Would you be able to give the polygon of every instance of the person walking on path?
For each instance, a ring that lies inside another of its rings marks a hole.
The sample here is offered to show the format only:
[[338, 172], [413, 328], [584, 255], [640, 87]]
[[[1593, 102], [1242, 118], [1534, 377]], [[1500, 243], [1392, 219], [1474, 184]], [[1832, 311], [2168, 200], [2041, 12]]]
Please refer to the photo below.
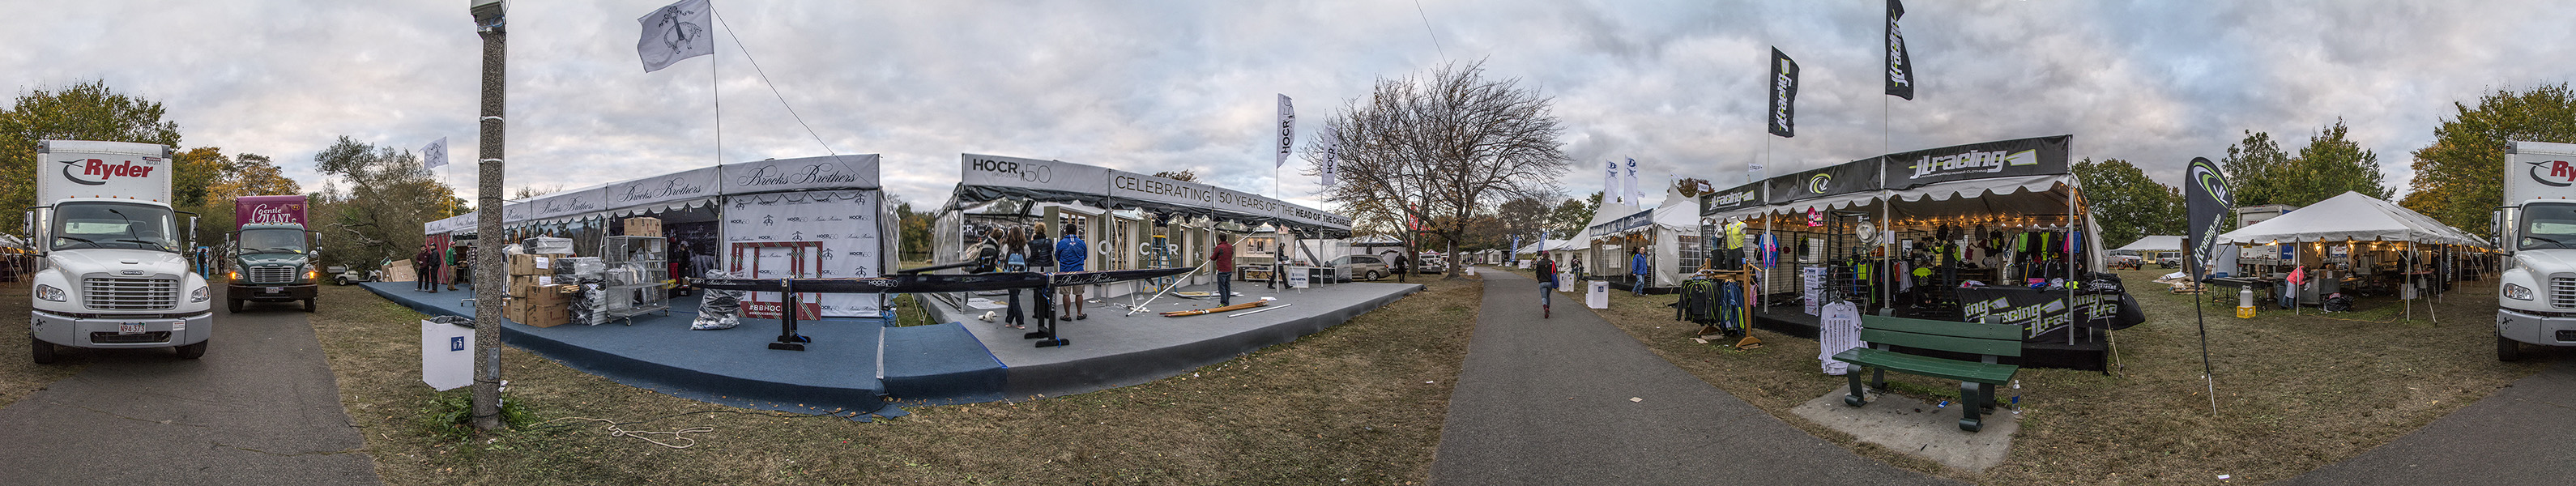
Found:
[[1632, 295], [1643, 296], [1650, 276], [1649, 267], [1650, 263], [1647, 249], [1641, 246], [1635, 249], [1634, 255], [1631, 259], [1631, 268], [1630, 272], [1634, 279], [1632, 286]]
[[1558, 280], [1557, 269], [1552, 259], [1547, 258], [1545, 253], [1541, 251], [1539, 260], [1535, 267], [1535, 274], [1540, 287], [1540, 294], [1542, 306], [1542, 319], [1552, 318], [1551, 313], [1552, 294], [1560, 284]]
[[[1080, 235], [1079, 226], [1067, 225], [1063, 229], [1063, 237], [1056, 241], [1055, 256], [1061, 272], [1084, 272], [1089, 247]], [[1087, 312], [1083, 307], [1085, 286], [1076, 285], [1060, 289], [1064, 309], [1058, 315], [1060, 319], [1070, 315], [1072, 320], [1087, 320]]]
[[1234, 259], [1235, 249], [1231, 243], [1232, 239], [1230, 235], [1218, 234], [1218, 243], [1211, 251], [1211, 261], [1215, 264], [1217, 272], [1217, 291], [1220, 301], [1220, 306], [1230, 305], [1231, 289], [1230, 283], [1235, 269]]

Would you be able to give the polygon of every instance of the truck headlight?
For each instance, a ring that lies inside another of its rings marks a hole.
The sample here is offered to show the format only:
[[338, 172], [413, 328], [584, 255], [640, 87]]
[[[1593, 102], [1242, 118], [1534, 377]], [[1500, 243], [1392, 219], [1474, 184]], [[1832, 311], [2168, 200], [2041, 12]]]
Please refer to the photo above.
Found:
[[67, 294], [62, 289], [47, 285], [36, 285], [35, 295], [38, 299], [57, 302], [67, 302]]
[[2516, 284], [2508, 283], [2503, 285], [2503, 292], [2506, 297], [2518, 300], [2533, 300], [2533, 294], [2530, 288]]
[[200, 287], [191, 292], [190, 297], [190, 302], [205, 302], [209, 300], [209, 287]]

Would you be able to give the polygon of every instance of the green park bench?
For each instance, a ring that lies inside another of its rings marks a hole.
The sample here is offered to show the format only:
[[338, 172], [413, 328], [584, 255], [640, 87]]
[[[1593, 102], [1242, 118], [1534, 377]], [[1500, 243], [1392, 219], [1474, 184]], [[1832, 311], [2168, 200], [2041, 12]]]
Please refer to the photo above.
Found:
[[[2012, 325], [1927, 320], [1864, 315], [1861, 339], [1874, 347], [1845, 350], [1834, 355], [1832, 359], [1871, 369], [1873, 386], [1885, 390], [1884, 373], [1890, 370], [1922, 376], [1961, 381], [1960, 393], [1963, 418], [1958, 424], [1963, 431], [1976, 432], [1982, 429], [1981, 414], [1995, 405], [1994, 392], [1996, 386], [2008, 383], [2020, 366], [1996, 363], [1999, 356], [2021, 357], [2022, 353], [2021, 327]], [[1892, 350], [1892, 346], [1980, 355], [1982, 361], [1965, 361], [1901, 353]], [[1844, 401], [1855, 408], [1866, 404], [1863, 385], [1857, 369], [1848, 375], [1850, 390]]]

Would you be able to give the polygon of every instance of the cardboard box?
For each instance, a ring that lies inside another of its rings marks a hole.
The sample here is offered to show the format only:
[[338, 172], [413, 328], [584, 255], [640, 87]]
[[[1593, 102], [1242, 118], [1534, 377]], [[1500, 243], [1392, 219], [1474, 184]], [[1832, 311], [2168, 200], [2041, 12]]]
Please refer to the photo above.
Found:
[[568, 304], [540, 305], [534, 304], [525, 299], [510, 299], [510, 303], [505, 306], [504, 318], [525, 325], [540, 327], [550, 327], [566, 323], [568, 319]]
[[526, 295], [526, 299], [539, 306], [568, 304], [570, 300], [570, 295], [577, 287], [572, 285], [539, 285]]
[[506, 294], [513, 297], [527, 298], [532, 297], [543, 287], [554, 285], [555, 279], [553, 275], [521, 275], [510, 277]]
[[568, 254], [511, 254], [509, 258], [508, 273], [513, 276], [530, 275], [551, 275], [555, 273], [554, 268], [555, 259], [571, 256]]
[[628, 236], [660, 237], [664, 236], [661, 222], [658, 218], [646, 217], [631, 217], [623, 220], [623, 235]]

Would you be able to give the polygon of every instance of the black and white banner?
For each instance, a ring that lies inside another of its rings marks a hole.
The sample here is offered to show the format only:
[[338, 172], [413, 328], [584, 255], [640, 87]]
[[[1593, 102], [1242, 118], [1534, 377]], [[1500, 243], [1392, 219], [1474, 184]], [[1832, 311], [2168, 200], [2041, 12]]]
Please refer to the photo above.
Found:
[[2024, 328], [2024, 338], [2031, 341], [2064, 340], [2062, 332], [2070, 325], [2113, 330], [2124, 329], [2144, 322], [2144, 315], [2137, 303], [2124, 292], [2089, 292], [2072, 295], [2062, 290], [2042, 290], [2023, 287], [1987, 286], [1956, 289], [1963, 321], [1976, 322], [1992, 316], [1997, 323], [2015, 325]]
[[1328, 187], [1336, 184], [1338, 157], [1338, 146], [1340, 142], [1337, 132], [1329, 130], [1322, 134], [1320, 170], [1321, 184]]
[[1775, 47], [1772, 51], [1772, 58], [1770, 63], [1771, 87], [1769, 110], [1769, 133], [1782, 137], [1794, 137], [1794, 100], [1798, 86], [1798, 67], [1794, 60]]
[[1738, 209], [1761, 206], [1766, 202], [1761, 196], [1762, 184], [1753, 183], [1701, 195], [1701, 216], [1711, 216]]
[[2185, 244], [2187, 253], [2184, 259], [2185, 275], [2194, 280], [2203, 280], [2207, 278], [2218, 252], [2213, 250], [2218, 236], [2224, 229], [2220, 223], [2232, 210], [2232, 200], [2225, 178], [2218, 165], [2206, 158], [2195, 157], [2187, 167], [2184, 192], [2188, 210]]
[[1905, 12], [1900, 0], [1887, 0], [1887, 21], [1885, 38], [1886, 46], [1886, 94], [1910, 100], [1914, 99], [1915, 86], [1912, 66], [1898, 22]]
[[2072, 135], [2057, 136], [1988, 142], [1889, 154], [1884, 165], [1886, 189], [1905, 189], [1942, 182], [2000, 177], [2065, 174], [2069, 172], [2069, 157]]
[[1768, 203], [1785, 203], [1823, 197], [1881, 189], [1880, 158], [1871, 158], [1772, 178], [1765, 181]]
[[1293, 138], [1295, 119], [1291, 98], [1283, 94], [1278, 94], [1278, 138], [1276, 148], [1276, 160], [1273, 168], [1283, 166], [1290, 155], [1293, 148]]

